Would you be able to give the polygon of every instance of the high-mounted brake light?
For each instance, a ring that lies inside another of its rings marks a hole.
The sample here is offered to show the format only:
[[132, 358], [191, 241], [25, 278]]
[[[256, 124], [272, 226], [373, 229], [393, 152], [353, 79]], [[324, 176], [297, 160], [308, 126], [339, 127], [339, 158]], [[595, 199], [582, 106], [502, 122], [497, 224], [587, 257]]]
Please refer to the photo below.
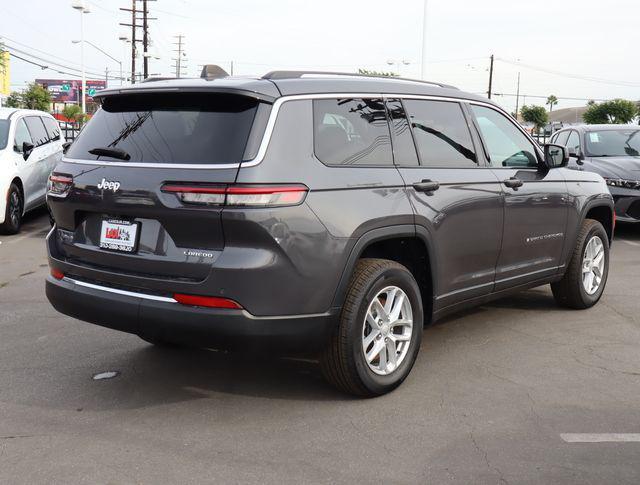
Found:
[[73, 184], [73, 177], [68, 175], [56, 174], [51, 174], [49, 177], [47, 186], [48, 190], [47, 195], [58, 197], [65, 197], [68, 193]]
[[184, 305], [206, 307], [211, 308], [234, 309], [242, 309], [241, 305], [234, 301], [226, 298], [183, 294], [174, 294], [173, 297], [177, 302]]
[[309, 189], [305, 186], [300, 184], [286, 185], [234, 185], [225, 187], [183, 184], [167, 184], [162, 187], [162, 192], [173, 193], [183, 202], [188, 204], [211, 205], [241, 206], [252, 207], [267, 207], [296, 205], [302, 203]]

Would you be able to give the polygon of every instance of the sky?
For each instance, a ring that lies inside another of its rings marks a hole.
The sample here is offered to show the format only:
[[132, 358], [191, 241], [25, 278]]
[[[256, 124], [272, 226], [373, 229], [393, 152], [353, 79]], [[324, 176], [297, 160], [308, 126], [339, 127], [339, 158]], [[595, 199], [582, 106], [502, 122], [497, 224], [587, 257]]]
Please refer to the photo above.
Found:
[[[561, 99], [555, 109], [585, 105], [587, 99], [602, 100], [618, 97], [640, 100], [640, 70], [637, 29], [640, 19], [640, 0], [427, 0], [426, 79], [454, 85], [465, 91], [487, 95], [489, 59], [494, 54], [493, 99], [512, 112], [516, 102], [517, 78], [520, 71], [520, 104], [544, 105], [546, 96], [553, 94]], [[172, 75], [175, 35], [184, 34], [186, 75], [198, 77], [202, 64], [218, 64], [228, 70], [233, 60], [235, 75], [263, 74], [274, 69], [330, 70], [352, 72], [360, 68], [398, 71], [398, 64], [402, 77], [421, 78], [424, 0], [324, 0], [320, 1], [284, 0], [149, 0], [150, 15], [158, 19], [150, 21], [151, 53], [161, 58], [150, 60], [152, 74]], [[0, 0], [0, 36], [8, 47], [79, 70], [80, 46], [70, 41], [80, 38], [80, 13], [71, 7], [71, 0]], [[91, 12], [84, 15], [85, 38], [122, 62], [124, 71], [130, 70], [130, 45], [117, 39], [121, 35], [130, 35], [131, 28], [118, 26], [119, 22], [130, 22], [130, 15], [119, 7], [131, 8], [131, 0], [84, 0]], [[19, 90], [35, 78], [71, 78], [15, 59], [11, 60], [11, 88]], [[93, 73], [104, 73], [106, 67], [115, 76], [119, 75], [119, 64], [90, 46], [85, 46], [85, 66]]]

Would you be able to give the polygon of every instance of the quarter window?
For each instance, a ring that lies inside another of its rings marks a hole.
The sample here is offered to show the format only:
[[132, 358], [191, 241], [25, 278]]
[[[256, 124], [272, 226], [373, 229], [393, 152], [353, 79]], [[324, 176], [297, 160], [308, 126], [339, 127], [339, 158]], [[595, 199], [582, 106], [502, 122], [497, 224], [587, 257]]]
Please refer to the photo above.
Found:
[[460, 105], [454, 102], [409, 99], [404, 101], [409, 116], [421, 163], [425, 166], [442, 167], [477, 167], [478, 163], [468, 126]]
[[49, 139], [43, 123], [41, 118], [37, 116], [30, 116], [25, 118], [25, 120], [33, 141], [33, 144], [37, 147], [48, 143]]
[[58, 124], [54, 119], [46, 117], [42, 117], [43, 122], [45, 126], [49, 139], [49, 140], [54, 141], [60, 139], [60, 128]]
[[313, 101], [314, 133], [314, 147], [315, 153], [319, 160], [328, 165], [366, 165], [393, 166], [393, 160], [389, 129], [384, 104], [381, 99], [363, 99], [345, 98], [343, 99], [325, 99]]
[[538, 161], [534, 146], [518, 128], [505, 116], [493, 109], [471, 104], [471, 108], [475, 116], [486, 146], [492, 167], [537, 167]]
[[32, 139], [25, 123], [24, 119], [19, 119], [16, 124], [15, 134], [14, 141], [14, 149], [19, 152], [22, 152], [24, 142], [31, 144], [33, 143]]

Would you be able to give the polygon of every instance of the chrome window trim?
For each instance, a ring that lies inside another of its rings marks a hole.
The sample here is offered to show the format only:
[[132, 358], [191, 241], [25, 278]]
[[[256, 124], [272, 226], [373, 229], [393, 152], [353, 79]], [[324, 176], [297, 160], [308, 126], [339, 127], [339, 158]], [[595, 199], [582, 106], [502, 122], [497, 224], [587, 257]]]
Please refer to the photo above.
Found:
[[[62, 161], [69, 163], [104, 166], [116, 166], [141, 168], [190, 169], [235, 169], [255, 166], [261, 163], [265, 156], [272, 136], [280, 109], [283, 104], [290, 101], [342, 98], [390, 98], [435, 100], [474, 104], [489, 107], [503, 114], [511, 121], [511, 117], [501, 108], [489, 102], [446, 96], [409, 94], [405, 93], [401, 94], [389, 92], [379, 93], [331, 93], [288, 95], [280, 97], [274, 102], [260, 146], [256, 155], [253, 159], [239, 163], [219, 164], [189, 164], [167, 163], [136, 163], [88, 160], [84, 159], [71, 159], [63, 156]], [[537, 144], [520, 126], [516, 125], [532, 144], [537, 148]]]
[[164, 297], [142, 293], [134, 292], [108, 287], [106, 287], [77, 280], [64, 276], [63, 281], [71, 282], [79, 286], [106, 292], [127, 296], [156, 301], [171, 303], [177, 303], [176, 299], [169, 297]]

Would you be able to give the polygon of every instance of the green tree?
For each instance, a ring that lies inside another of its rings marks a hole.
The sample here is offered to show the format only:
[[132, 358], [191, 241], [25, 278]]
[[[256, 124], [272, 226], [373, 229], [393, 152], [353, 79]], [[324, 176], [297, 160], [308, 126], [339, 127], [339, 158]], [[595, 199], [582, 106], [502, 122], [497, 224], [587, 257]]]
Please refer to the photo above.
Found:
[[547, 99], [546, 104], [550, 106], [549, 112], [552, 112], [554, 105], [558, 104], [558, 98], [554, 95], [549, 95]]
[[373, 76], [386, 77], [398, 77], [398, 74], [393, 72], [388, 72], [382, 71], [370, 70], [361, 68], [359, 69], [358, 70], [358, 74]]
[[14, 91], [10, 93], [10, 94], [5, 101], [4, 104], [5, 107], [16, 108], [23, 108], [25, 107], [23, 102], [22, 93]]
[[589, 105], [583, 116], [583, 120], [588, 124], [627, 124], [632, 122], [639, 114], [638, 106], [634, 102], [621, 99], [615, 99], [613, 100]]
[[545, 127], [549, 120], [549, 116], [545, 108], [541, 106], [528, 106], [524, 105], [521, 109], [520, 113], [524, 121], [534, 124], [537, 131]]
[[73, 122], [79, 122], [82, 117], [81, 107], [76, 104], [66, 104], [62, 111], [63, 116]]
[[28, 88], [22, 93], [22, 98], [24, 106], [29, 109], [39, 110], [49, 112], [51, 103], [51, 95], [48, 90], [35, 82], [28, 85]]

